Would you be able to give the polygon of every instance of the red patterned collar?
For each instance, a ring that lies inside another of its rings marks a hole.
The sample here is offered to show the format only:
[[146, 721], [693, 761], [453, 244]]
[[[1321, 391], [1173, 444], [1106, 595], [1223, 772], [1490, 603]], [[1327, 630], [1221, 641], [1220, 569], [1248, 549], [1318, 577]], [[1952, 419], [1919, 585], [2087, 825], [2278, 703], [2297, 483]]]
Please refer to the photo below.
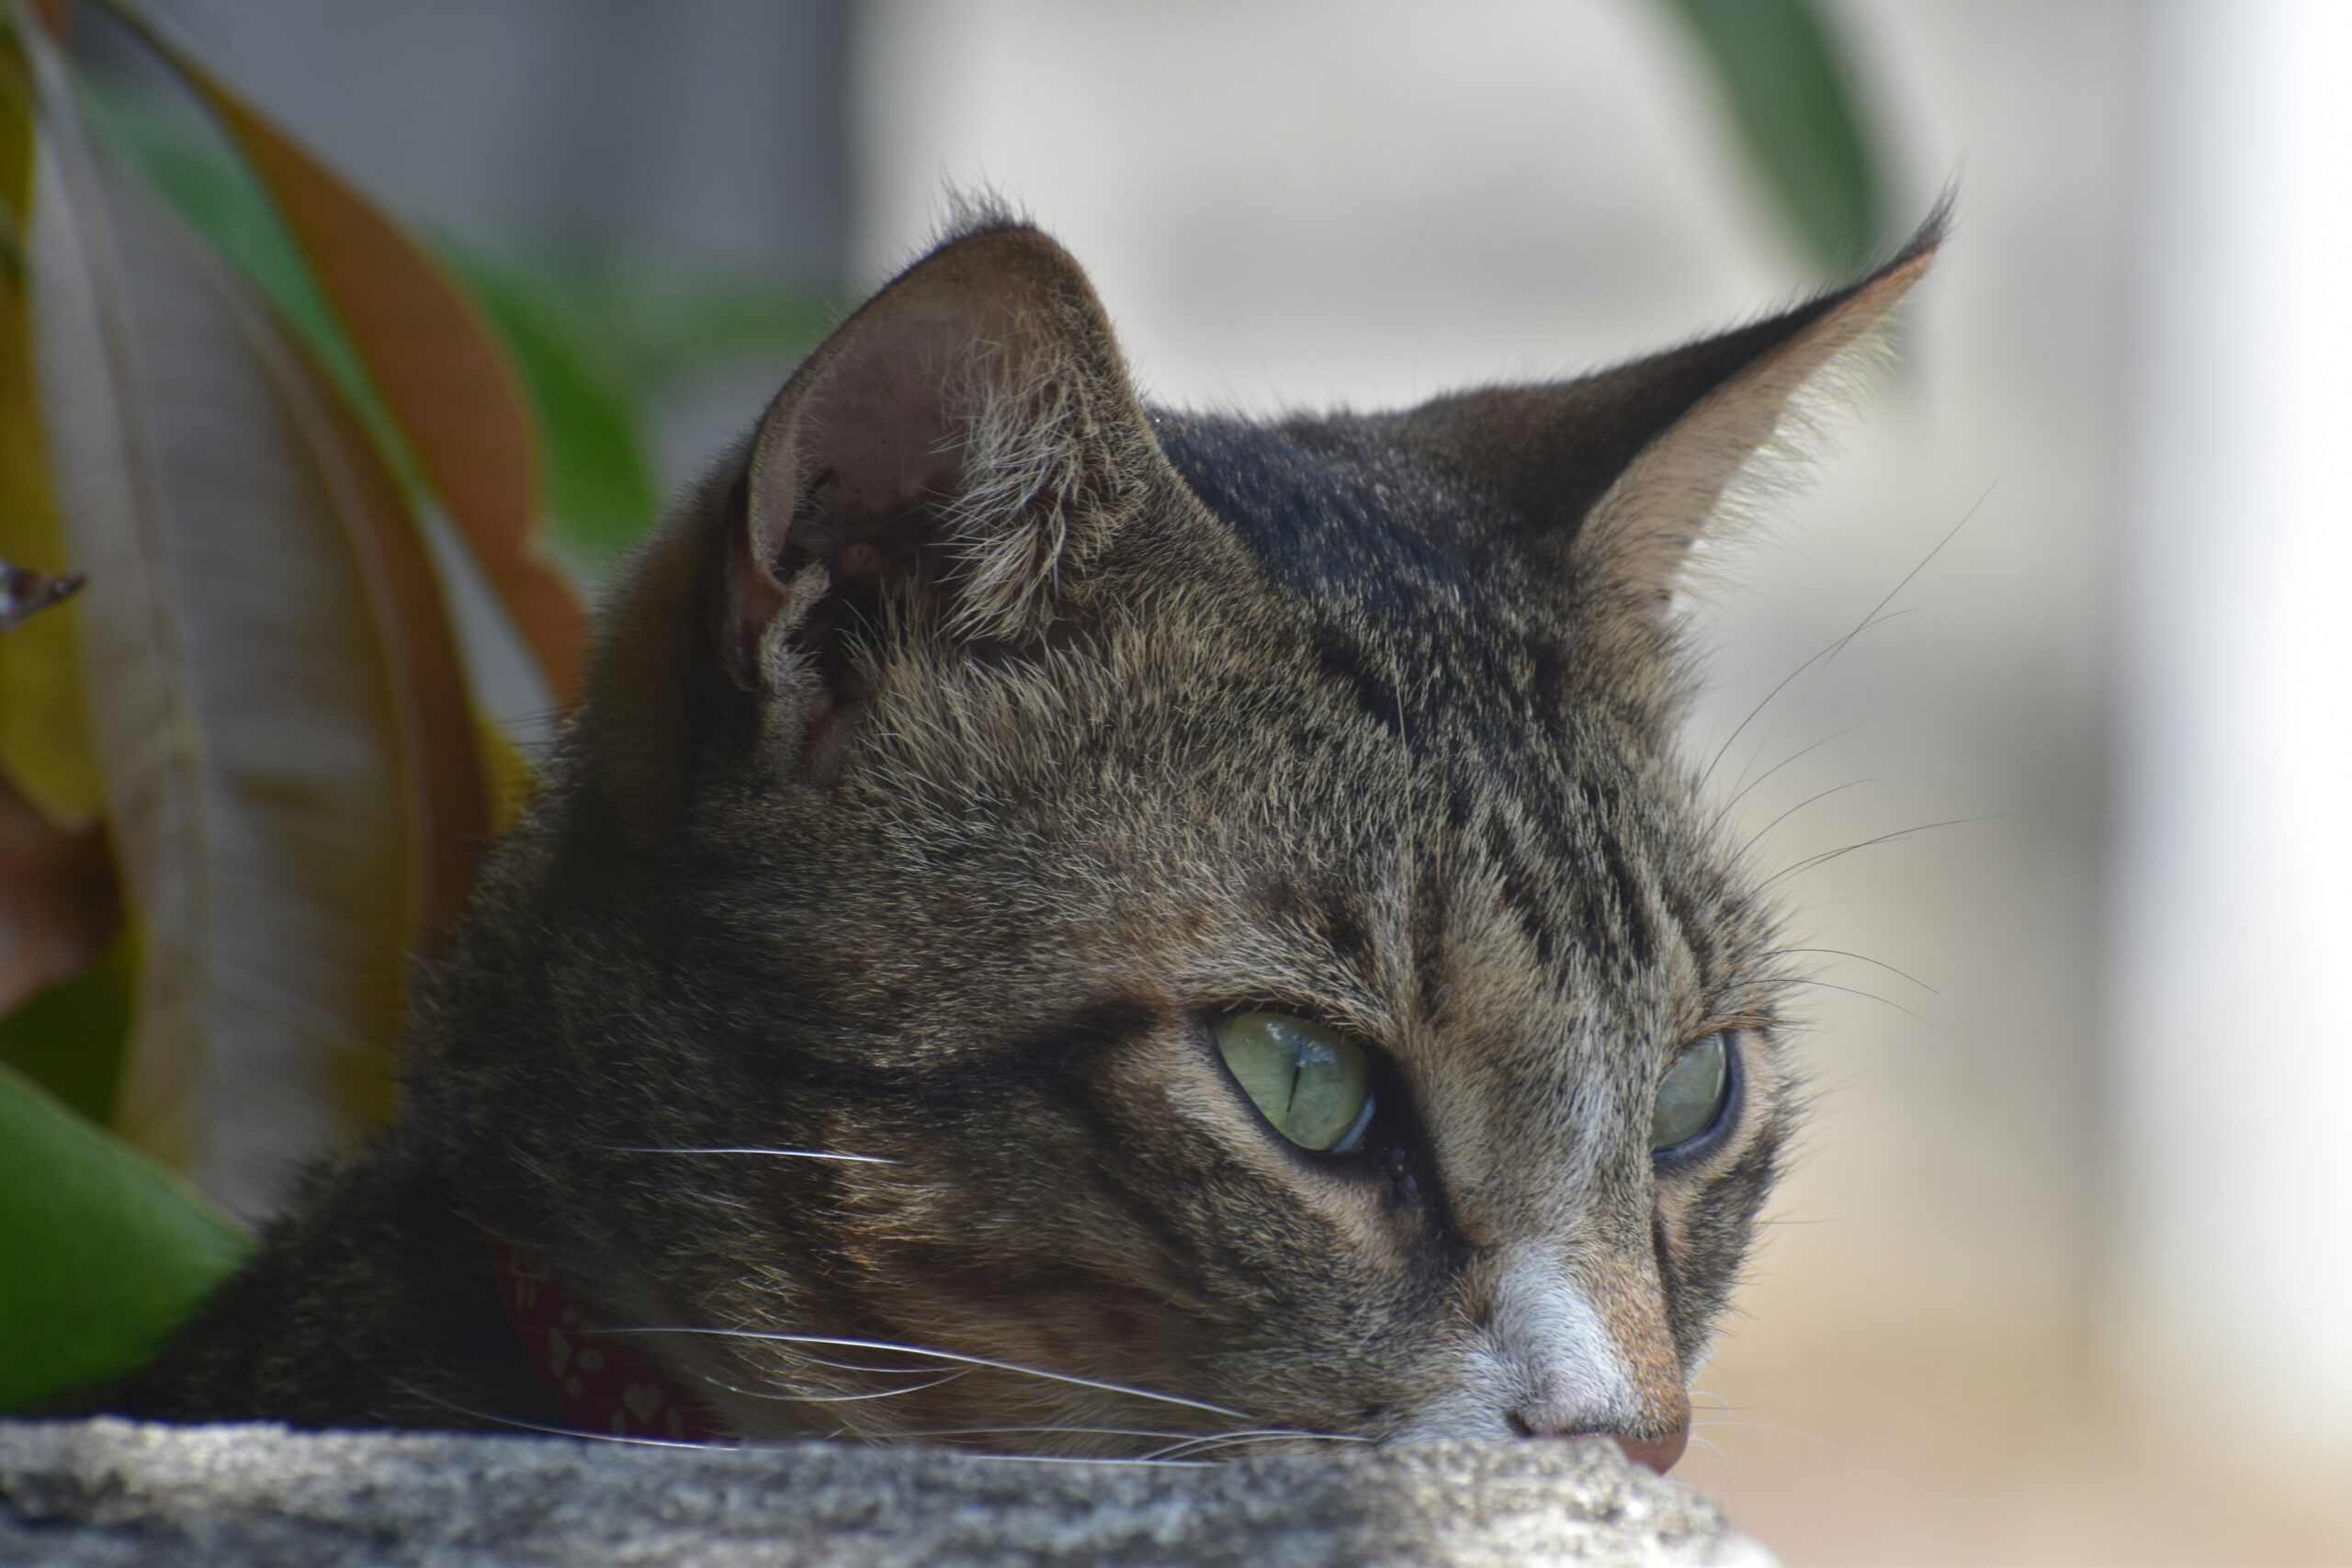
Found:
[[681, 1390], [649, 1360], [614, 1337], [595, 1330], [586, 1311], [537, 1266], [530, 1254], [495, 1236], [490, 1242], [493, 1275], [522, 1354], [541, 1376], [570, 1426], [584, 1433], [695, 1442], [728, 1441], [732, 1437], [702, 1404]]

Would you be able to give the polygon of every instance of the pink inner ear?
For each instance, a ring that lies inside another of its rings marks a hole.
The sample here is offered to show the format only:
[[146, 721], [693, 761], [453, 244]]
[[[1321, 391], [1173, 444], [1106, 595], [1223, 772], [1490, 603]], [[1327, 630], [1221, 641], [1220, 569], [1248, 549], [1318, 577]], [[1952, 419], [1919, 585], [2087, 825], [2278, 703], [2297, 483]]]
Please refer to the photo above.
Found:
[[794, 465], [808, 486], [796, 500], [794, 527], [815, 522], [841, 536], [857, 536], [875, 524], [888, 524], [950, 501], [960, 479], [960, 433], [948, 408], [952, 381], [968, 374], [939, 343], [905, 342], [909, 329], [931, 323], [893, 323], [868, 335], [843, 362], [828, 367], [813, 389], [797, 433], [808, 445]]
[[872, 546], [873, 562], [862, 554], [842, 563], [854, 571], [876, 572], [917, 547], [922, 521], [954, 500], [962, 479], [961, 434], [950, 403], [970, 378], [971, 313], [939, 301], [914, 301], [854, 334], [821, 365], [791, 410], [763, 436], [753, 464], [751, 520], [762, 561], [787, 577], [790, 563], [833, 559], [849, 544]]
[[[953, 242], [917, 265], [856, 313], [808, 361], [770, 407], [753, 444], [737, 531], [746, 537], [728, 560], [730, 653], [752, 660], [775, 615], [868, 614], [897, 590], [889, 581], [915, 571], [925, 592], [937, 589], [944, 624], [970, 634], [986, 626], [1019, 633], [1043, 623], [1070, 538], [1072, 498], [1087, 468], [1079, 445], [1119, 439], [1119, 451], [1148, 455], [1148, 436], [1105, 322], [1074, 262], [1035, 231], [1007, 228]], [[796, 598], [830, 583], [837, 592], [805, 605]], [[1090, 411], [1084, 419], [1066, 415], [1072, 402]]]

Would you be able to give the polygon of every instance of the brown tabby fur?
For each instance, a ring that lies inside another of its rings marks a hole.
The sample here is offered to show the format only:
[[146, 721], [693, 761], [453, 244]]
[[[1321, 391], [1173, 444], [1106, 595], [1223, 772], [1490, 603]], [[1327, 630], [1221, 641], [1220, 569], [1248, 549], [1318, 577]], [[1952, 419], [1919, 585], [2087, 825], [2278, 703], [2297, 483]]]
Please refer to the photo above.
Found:
[[[333, 1170], [117, 1407], [159, 1416], [441, 1426], [559, 1421], [493, 1297], [484, 1233], [533, 1248], [572, 1294], [745, 1436], [833, 1432], [1069, 1454], [1163, 1451], [1172, 1434], [1674, 1434], [1790, 1131], [1792, 1086], [1774, 1028], [1785, 972], [1772, 918], [1672, 746], [1684, 691], [1668, 596], [1692, 541], [1753, 455], [1786, 432], [1794, 399], [1863, 340], [1927, 264], [1939, 223], [1867, 280], [1737, 332], [1576, 382], [1476, 391], [1397, 415], [1244, 421], [1147, 410], [1077, 265], [1035, 230], [985, 217], [898, 278], [802, 367], [746, 447], [682, 501], [606, 606], [588, 695], [526, 821], [494, 853], [462, 931], [424, 976], [400, 1119], [373, 1146]], [[1310, 1156], [1273, 1134], [1222, 1067], [1206, 1021], [1248, 1007], [1318, 1018], [1374, 1051], [1380, 1111], [1362, 1153]], [[1741, 1080], [1728, 1135], [1687, 1167], [1656, 1168], [1647, 1131], [1654, 1088], [1681, 1046], [1735, 1029]], [[778, 1331], [910, 1348], [817, 1348], [758, 1336]]]

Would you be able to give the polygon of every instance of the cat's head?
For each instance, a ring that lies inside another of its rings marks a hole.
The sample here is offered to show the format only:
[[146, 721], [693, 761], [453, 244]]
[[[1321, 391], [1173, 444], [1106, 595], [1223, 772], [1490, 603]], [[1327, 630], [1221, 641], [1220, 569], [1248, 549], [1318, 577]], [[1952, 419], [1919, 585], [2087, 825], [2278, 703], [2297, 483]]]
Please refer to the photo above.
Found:
[[1581, 380], [1470, 391], [1397, 414], [1252, 422], [1147, 408], [1080, 267], [1038, 231], [990, 221], [942, 244], [854, 315], [778, 394], [746, 448], [676, 511], [608, 607], [593, 678], [547, 800], [494, 874], [486, 908], [440, 988], [443, 1025], [419, 1098], [473, 1109], [475, 1132], [514, 1153], [507, 1187], [482, 1200], [616, 1327], [658, 1329], [642, 1342], [745, 1434], [843, 1431], [1050, 1452], [1197, 1452], [1295, 1432], [1393, 1438], [1611, 1432], [1667, 1461], [1688, 1428], [1687, 1390], [1741, 1268], [1792, 1118], [1791, 1070], [1774, 1029], [1787, 976], [1771, 915], [1678, 757], [1677, 580], [1728, 490], [1925, 269], [1938, 226], [1866, 280], [1745, 328]]

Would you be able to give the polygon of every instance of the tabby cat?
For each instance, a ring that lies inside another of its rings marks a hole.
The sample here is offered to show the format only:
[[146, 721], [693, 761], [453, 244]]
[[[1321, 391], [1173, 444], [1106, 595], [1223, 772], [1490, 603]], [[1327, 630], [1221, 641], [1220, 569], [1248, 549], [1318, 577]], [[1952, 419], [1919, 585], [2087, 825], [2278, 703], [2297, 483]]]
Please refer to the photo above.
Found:
[[163, 1417], [571, 1428], [696, 1438], [832, 1435], [1069, 1455], [1200, 1455], [1262, 1442], [1605, 1434], [1662, 1470], [1686, 1440], [1688, 1398], [1790, 1135], [1793, 1089], [1774, 1021], [1790, 976], [1768, 906], [1675, 750], [1685, 681], [1674, 592], [1694, 545], [1928, 265], [1941, 219], [1866, 279], [1743, 328], [1577, 380], [1475, 389], [1400, 412], [1251, 421], [1146, 406], [1084, 274], [1042, 232], [994, 215], [968, 222], [854, 314], [790, 378], [742, 447], [678, 504], [605, 605], [590, 682], [526, 818], [492, 853], [468, 919], [422, 976], [398, 1122], [330, 1171], [115, 1408]]

